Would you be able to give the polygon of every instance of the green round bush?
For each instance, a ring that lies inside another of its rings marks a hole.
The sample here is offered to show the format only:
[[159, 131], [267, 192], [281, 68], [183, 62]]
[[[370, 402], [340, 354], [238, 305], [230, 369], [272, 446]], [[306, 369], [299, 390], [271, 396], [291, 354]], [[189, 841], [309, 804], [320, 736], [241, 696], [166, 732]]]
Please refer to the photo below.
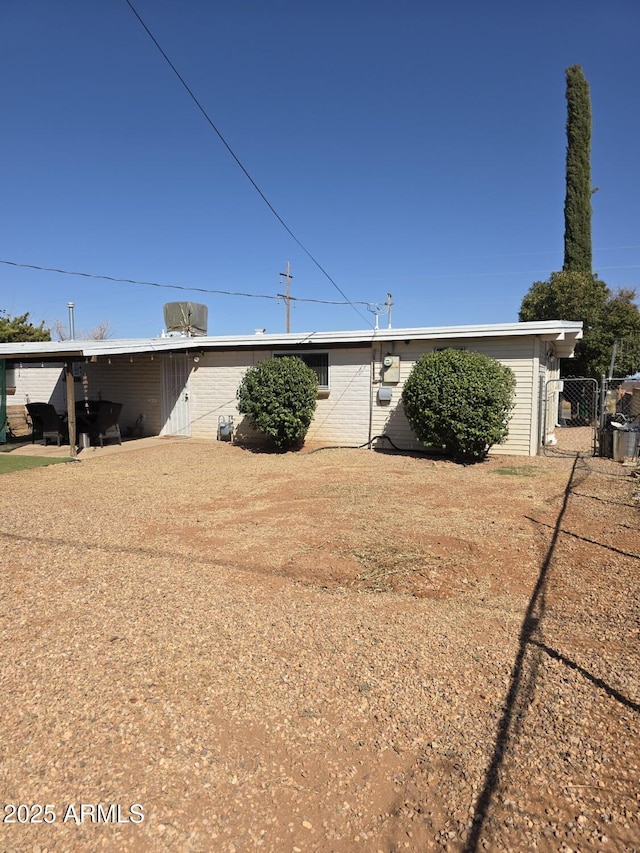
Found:
[[427, 446], [444, 448], [446, 453], [457, 461], [476, 461], [484, 458], [492, 446], [503, 442], [507, 435], [515, 388], [515, 377], [510, 368], [487, 356], [473, 352], [449, 349], [423, 355], [415, 364], [404, 386], [402, 397], [405, 413], [416, 436]]
[[317, 374], [298, 357], [283, 356], [268, 359], [247, 370], [237, 391], [239, 413], [246, 415], [253, 427], [280, 449], [289, 449], [302, 443], [312, 420], [316, 405], [318, 383]]

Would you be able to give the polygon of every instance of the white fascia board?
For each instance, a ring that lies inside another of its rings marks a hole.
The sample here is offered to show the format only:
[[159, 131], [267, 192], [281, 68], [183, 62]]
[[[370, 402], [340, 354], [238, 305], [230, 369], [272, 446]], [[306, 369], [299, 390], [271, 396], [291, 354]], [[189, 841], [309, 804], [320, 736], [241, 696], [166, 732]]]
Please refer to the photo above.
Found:
[[81, 345], [77, 342], [63, 341], [65, 342], [21, 342], [0, 344], [0, 359], [20, 360], [21, 359], [54, 357], [61, 361], [83, 357], [84, 353]]
[[277, 334], [264, 333], [232, 336], [170, 337], [143, 339], [97, 340], [0, 344], [0, 358], [16, 359], [23, 358], [56, 357], [60, 360], [86, 358], [103, 355], [122, 355], [146, 352], [158, 353], [171, 351], [246, 348], [270, 348], [290, 346], [370, 345], [376, 341], [419, 340], [527, 336], [540, 336], [547, 340], [558, 342], [565, 340], [567, 348], [571, 348], [582, 335], [582, 323], [552, 320], [535, 322], [434, 327], [396, 328], [389, 329]]
[[397, 328], [388, 329], [278, 334], [263, 333], [250, 335], [198, 337], [179, 340], [179, 345], [166, 345], [166, 339], [153, 340], [154, 348], [160, 343], [163, 348], [197, 349], [240, 347], [259, 347], [343, 344], [369, 344], [376, 341], [445, 339], [460, 338], [501, 337], [537, 335], [554, 340], [564, 339], [566, 335], [575, 339], [582, 337], [582, 323], [563, 321], [541, 321], [539, 322], [433, 327]]
[[262, 333], [246, 335], [154, 338], [145, 340], [139, 339], [124, 341], [85, 341], [86, 352], [93, 354], [111, 354], [144, 351], [194, 350], [230, 348], [265, 348], [287, 346], [299, 346], [339, 344], [369, 344], [375, 341], [408, 340], [420, 340], [467, 337], [505, 337], [529, 335], [543, 335], [551, 340], [563, 339], [567, 333], [572, 337], [581, 337], [582, 324], [564, 321], [543, 321], [539, 322], [436, 327], [399, 328], [376, 330], [361, 330], [330, 332], [279, 333], [275, 334]]
[[376, 340], [402, 340], [470, 338], [532, 336], [540, 336], [550, 340], [564, 339], [566, 334], [575, 338], [582, 337], [582, 323], [565, 321], [540, 321], [523, 323], [475, 325], [424, 328], [379, 330], [376, 336]]
[[556, 358], [573, 358], [575, 353], [575, 347], [578, 342], [583, 336], [582, 323], [573, 325], [578, 325], [579, 329], [566, 329], [547, 334], [541, 336], [541, 339], [551, 344]]

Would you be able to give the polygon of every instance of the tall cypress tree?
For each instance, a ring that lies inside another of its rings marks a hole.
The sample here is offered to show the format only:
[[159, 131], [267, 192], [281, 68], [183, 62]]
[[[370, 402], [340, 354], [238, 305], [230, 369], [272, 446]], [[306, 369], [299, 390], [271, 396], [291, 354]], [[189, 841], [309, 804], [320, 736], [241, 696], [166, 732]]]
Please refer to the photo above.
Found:
[[618, 357], [618, 375], [635, 372], [640, 364], [640, 312], [635, 291], [628, 288], [613, 293], [592, 271], [591, 218], [591, 196], [594, 191], [591, 187], [590, 164], [591, 111], [588, 84], [579, 65], [566, 69], [568, 115], [567, 124], [567, 154], [565, 220], [565, 253], [563, 271], [551, 273], [549, 280], [534, 283], [522, 300], [519, 315], [520, 322], [555, 319], [582, 321], [584, 334], [576, 349], [576, 357], [571, 361], [562, 361], [561, 375], [600, 376], [608, 370], [615, 340], [623, 340], [622, 357]]
[[564, 250], [564, 259], [563, 270], [592, 273], [591, 216], [592, 212], [591, 199], [592, 192], [590, 162], [591, 136], [591, 110], [589, 86], [580, 66], [576, 65], [566, 69], [567, 133], [565, 219]]

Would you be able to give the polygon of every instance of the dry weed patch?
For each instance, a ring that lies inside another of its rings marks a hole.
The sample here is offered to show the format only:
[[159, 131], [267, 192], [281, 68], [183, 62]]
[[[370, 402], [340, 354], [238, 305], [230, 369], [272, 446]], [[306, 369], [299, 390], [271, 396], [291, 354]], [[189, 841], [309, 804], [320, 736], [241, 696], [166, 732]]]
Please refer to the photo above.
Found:
[[561, 458], [528, 460], [494, 458], [474, 467], [353, 449], [279, 455], [251, 453], [227, 444], [188, 440], [85, 462], [6, 474], [2, 492], [3, 593], [0, 602], [1, 785], [6, 803], [51, 803], [60, 815], [68, 803], [143, 804], [142, 824], [3, 824], [0, 847], [16, 852], [35, 850], [336, 851], [450, 850], [568, 850], [637, 850], [640, 831], [639, 773], [640, 637], [637, 481], [611, 460]]

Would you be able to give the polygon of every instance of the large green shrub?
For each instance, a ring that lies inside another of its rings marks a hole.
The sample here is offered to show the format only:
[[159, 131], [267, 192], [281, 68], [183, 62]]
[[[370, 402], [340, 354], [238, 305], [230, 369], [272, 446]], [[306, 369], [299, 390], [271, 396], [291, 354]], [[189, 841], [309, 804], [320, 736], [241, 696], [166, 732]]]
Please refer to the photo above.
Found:
[[472, 461], [484, 458], [492, 445], [503, 442], [507, 435], [515, 388], [515, 376], [511, 370], [490, 357], [474, 352], [449, 349], [422, 356], [415, 364], [404, 386], [402, 397], [405, 413], [416, 436], [429, 447], [443, 447], [448, 455], [459, 461]]
[[247, 370], [237, 391], [239, 413], [246, 415], [253, 427], [261, 433], [280, 449], [290, 449], [303, 441], [313, 417], [316, 405], [318, 382], [316, 373], [297, 357], [284, 356], [268, 359]]

